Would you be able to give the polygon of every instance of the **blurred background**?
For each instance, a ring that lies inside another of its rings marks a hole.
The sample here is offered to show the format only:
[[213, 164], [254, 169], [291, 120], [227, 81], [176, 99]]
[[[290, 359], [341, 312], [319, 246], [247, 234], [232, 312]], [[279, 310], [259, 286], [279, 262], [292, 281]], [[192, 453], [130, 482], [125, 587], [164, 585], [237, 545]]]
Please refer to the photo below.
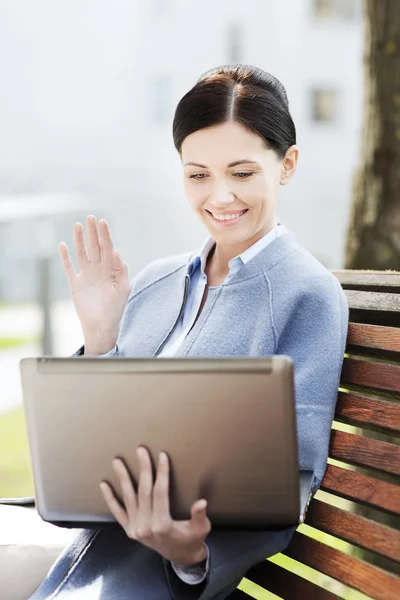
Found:
[[38, 352], [43, 331], [43, 306], [51, 307], [51, 315], [46, 315], [44, 348], [46, 353], [71, 354], [82, 342], [80, 327], [71, 305], [67, 281], [58, 254], [59, 241], [65, 241], [73, 254], [72, 225], [90, 213], [109, 220], [115, 244], [129, 267], [130, 277], [154, 258], [193, 249], [201, 244], [208, 234], [191, 211], [184, 196], [180, 161], [172, 142], [172, 119], [177, 103], [203, 72], [222, 63], [252, 63], [277, 76], [287, 89], [292, 115], [296, 124], [301, 157], [295, 180], [281, 190], [279, 218], [327, 268], [339, 268], [343, 262], [352, 181], [360, 137], [362, 93], [362, 20], [360, 0], [298, 0], [288, 3], [265, 0], [248, 0], [245, 12], [241, 0], [218, 1], [204, 0], [200, 6], [188, 0], [117, 0], [111, 9], [107, 0], [74, 0], [56, 3], [50, 0], [0, 0], [0, 73], [3, 93], [0, 97], [0, 339], [1, 411], [18, 401], [15, 388], [5, 382], [14, 376], [18, 357]]
[[[65, 241], [73, 254], [72, 225], [92, 213], [109, 221], [115, 245], [128, 265], [130, 277], [155, 258], [194, 249], [203, 242], [208, 233], [192, 214], [183, 193], [181, 165], [172, 140], [172, 121], [176, 105], [203, 72], [222, 63], [251, 63], [277, 76], [286, 87], [301, 154], [297, 173], [290, 185], [281, 189], [279, 217], [295, 234], [299, 242], [328, 268], [343, 268], [354, 171], [359, 158], [362, 122], [363, 28], [362, 0], [246, 0], [193, 1], [189, 0], [101, 0], [0, 0], [0, 195], [0, 496], [32, 495], [33, 491], [19, 380], [19, 359], [40, 354], [70, 355], [82, 344], [82, 334], [69, 297], [68, 285], [58, 254], [59, 241]], [[347, 595], [342, 597], [361, 598], [362, 594]]]

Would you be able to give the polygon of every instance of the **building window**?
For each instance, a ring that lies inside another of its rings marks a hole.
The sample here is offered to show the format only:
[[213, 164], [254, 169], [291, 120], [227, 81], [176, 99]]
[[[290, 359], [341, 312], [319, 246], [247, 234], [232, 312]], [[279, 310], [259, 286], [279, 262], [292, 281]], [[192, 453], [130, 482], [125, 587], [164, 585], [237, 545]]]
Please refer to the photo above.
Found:
[[150, 119], [157, 125], [162, 125], [169, 121], [171, 109], [171, 82], [170, 77], [165, 74], [161, 74], [154, 76], [150, 83], [150, 95], [149, 99]]
[[235, 24], [227, 28], [227, 51], [228, 63], [233, 64], [240, 63], [242, 59], [242, 31], [239, 25]]
[[358, 0], [313, 0], [313, 14], [316, 19], [323, 20], [335, 20], [352, 21], [356, 18], [358, 7]]
[[338, 115], [338, 92], [336, 89], [328, 88], [322, 88], [318, 89], [313, 89], [311, 93], [312, 97], [311, 105], [312, 107], [312, 120], [316, 122], [333, 122], [337, 121]]

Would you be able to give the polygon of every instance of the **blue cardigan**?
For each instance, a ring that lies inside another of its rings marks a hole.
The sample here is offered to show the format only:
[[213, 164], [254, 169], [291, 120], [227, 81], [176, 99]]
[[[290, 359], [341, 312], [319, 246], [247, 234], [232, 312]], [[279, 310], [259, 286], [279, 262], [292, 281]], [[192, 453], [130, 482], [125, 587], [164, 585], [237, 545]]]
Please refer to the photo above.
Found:
[[[348, 322], [348, 304], [338, 280], [306, 250], [298, 245], [292, 233], [287, 230], [243, 266], [226, 284], [209, 288], [207, 300], [199, 317], [175, 356], [193, 357], [288, 355], [294, 360], [296, 403], [300, 469], [314, 470], [316, 477], [313, 492], [318, 488], [325, 472], [330, 434], [346, 341]], [[278, 531], [212, 531], [207, 539], [210, 555], [210, 570], [204, 583], [192, 587], [181, 581], [168, 562], [144, 547], [136, 546], [129, 573], [132, 597], [213, 600], [225, 598], [237, 585], [248, 568], [264, 559], [281, 551], [288, 545], [296, 528], [291, 527]], [[190, 276], [189, 266], [197, 251], [154, 261], [134, 278], [130, 296], [121, 321], [117, 345], [108, 355], [146, 357], [158, 356], [181, 314]], [[139, 578], [148, 576], [146, 589], [141, 587]], [[123, 596], [122, 587], [115, 598], [129, 598], [129, 592]], [[141, 573], [134, 574], [136, 564], [141, 564]], [[102, 554], [97, 560], [107, 562]], [[97, 558], [92, 556], [89, 568]], [[140, 561], [147, 562], [147, 570]], [[106, 583], [106, 574], [103, 570], [102, 575]], [[160, 560], [165, 568], [160, 570]]]

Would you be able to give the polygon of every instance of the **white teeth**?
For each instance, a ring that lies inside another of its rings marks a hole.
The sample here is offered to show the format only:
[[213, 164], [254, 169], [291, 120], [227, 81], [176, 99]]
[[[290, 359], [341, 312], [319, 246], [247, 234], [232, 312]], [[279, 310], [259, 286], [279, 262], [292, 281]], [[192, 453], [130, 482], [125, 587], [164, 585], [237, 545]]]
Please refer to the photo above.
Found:
[[214, 218], [217, 220], [222, 220], [220, 221], [229, 220], [235, 219], [243, 215], [245, 211], [241, 211], [243, 212], [231, 215], [216, 215], [212, 213]]

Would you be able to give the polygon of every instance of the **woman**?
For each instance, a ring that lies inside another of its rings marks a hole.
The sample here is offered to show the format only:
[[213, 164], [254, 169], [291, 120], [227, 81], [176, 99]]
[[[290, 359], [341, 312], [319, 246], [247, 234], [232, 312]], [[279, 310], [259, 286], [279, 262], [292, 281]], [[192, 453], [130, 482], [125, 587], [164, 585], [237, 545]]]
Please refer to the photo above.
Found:
[[[315, 471], [314, 493], [319, 486], [325, 470], [330, 432], [346, 340], [348, 313], [347, 301], [337, 280], [311, 254], [297, 244], [293, 236], [276, 218], [279, 187], [288, 183], [295, 173], [299, 152], [285, 89], [276, 78], [252, 66], [236, 65], [217, 68], [205, 73], [177, 105], [173, 126], [174, 143], [182, 161], [185, 191], [190, 205], [211, 234], [199, 251], [157, 260], [137, 275], [130, 285], [126, 266], [113, 246], [106, 221], [87, 217], [88, 248], [86, 252], [82, 224], [74, 225], [74, 238], [80, 273], [76, 272], [65, 244], [60, 244], [60, 252], [85, 341], [77, 356], [219, 356], [287, 354], [294, 360], [300, 467]], [[33, 598], [47, 598], [57, 584], [61, 597], [110, 599], [222, 599], [235, 589], [248, 567], [286, 548], [296, 528], [292, 527], [275, 532], [212, 531], [204, 498], [193, 504], [190, 521], [171, 521], [168, 500], [168, 456], [160, 455], [154, 481], [149, 454], [139, 447], [140, 473], [137, 495], [122, 461], [112, 463], [120, 479], [124, 504], [118, 503], [109, 484], [101, 482], [104, 499], [122, 528], [116, 531], [100, 530], [91, 536], [86, 531], [61, 558]]]

